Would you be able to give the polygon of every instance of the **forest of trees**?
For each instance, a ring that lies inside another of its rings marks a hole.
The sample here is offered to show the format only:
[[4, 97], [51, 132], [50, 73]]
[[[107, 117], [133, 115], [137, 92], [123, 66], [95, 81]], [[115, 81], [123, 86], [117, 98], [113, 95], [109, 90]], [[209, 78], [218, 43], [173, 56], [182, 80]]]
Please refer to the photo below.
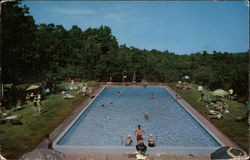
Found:
[[244, 95], [248, 95], [248, 53], [231, 53], [214, 51], [212, 54], [205, 51], [184, 55], [179, 55], [168, 51], [148, 50], [144, 50], [133, 47], [128, 47], [124, 44], [118, 44], [116, 37], [113, 36], [111, 28], [104, 26], [97, 28], [89, 28], [83, 31], [78, 26], [74, 25], [71, 29], [67, 30], [61, 25], [47, 24], [36, 24], [33, 18], [29, 13], [29, 7], [19, 5], [22, 2], [11, 2], [2, 4], [1, 31], [1, 51], [2, 79], [4, 83], [13, 83], [36, 82], [45, 80], [46, 78], [55, 77], [63, 80], [72, 77], [85, 80], [108, 81], [110, 76], [116, 81], [121, 81], [123, 73], [126, 72], [128, 79], [132, 79], [133, 72], [136, 72], [138, 80], [144, 78], [149, 81], [168, 82], [177, 81], [186, 75], [191, 77], [191, 82], [209, 87], [211, 89], [221, 88], [226, 89], [233, 88], [239, 94]]

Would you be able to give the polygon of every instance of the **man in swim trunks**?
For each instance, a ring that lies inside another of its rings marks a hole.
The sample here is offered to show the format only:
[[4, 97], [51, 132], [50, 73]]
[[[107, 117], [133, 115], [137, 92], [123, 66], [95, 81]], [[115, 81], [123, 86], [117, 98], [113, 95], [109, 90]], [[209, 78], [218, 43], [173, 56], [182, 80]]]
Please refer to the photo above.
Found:
[[137, 141], [142, 140], [143, 140], [143, 137], [142, 137], [145, 133], [145, 132], [142, 128], [141, 130], [141, 126], [139, 124], [138, 127], [135, 131], [135, 135], [137, 139]]

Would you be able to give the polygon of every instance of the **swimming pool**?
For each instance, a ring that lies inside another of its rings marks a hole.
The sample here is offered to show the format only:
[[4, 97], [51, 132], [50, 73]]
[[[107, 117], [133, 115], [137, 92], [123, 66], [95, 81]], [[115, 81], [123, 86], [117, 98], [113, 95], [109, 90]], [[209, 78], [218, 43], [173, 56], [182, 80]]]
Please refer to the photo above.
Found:
[[[149, 86], [145, 87], [137, 86], [105, 86], [100, 93], [84, 111], [85, 112], [79, 114], [79, 115], [68, 129], [60, 135], [54, 143], [54, 147], [59, 150], [66, 152], [70, 151], [79, 152], [118, 153], [127, 153], [135, 150], [134, 146], [130, 147], [124, 146], [123, 142], [128, 134], [132, 135], [135, 146], [136, 139], [134, 135], [134, 131], [139, 123], [145, 131], [144, 139], [146, 140], [150, 133], [157, 137], [157, 147], [150, 149], [149, 152], [154, 153], [162, 152], [179, 153], [210, 153], [222, 145], [223, 145], [218, 139], [210, 134], [189, 112], [171, 96], [165, 87], [161, 86]], [[149, 113], [149, 118], [145, 119], [143, 115], [144, 111]], [[154, 98], [149, 98], [152, 93], [157, 97]], [[121, 96], [116, 94], [121, 91]]]

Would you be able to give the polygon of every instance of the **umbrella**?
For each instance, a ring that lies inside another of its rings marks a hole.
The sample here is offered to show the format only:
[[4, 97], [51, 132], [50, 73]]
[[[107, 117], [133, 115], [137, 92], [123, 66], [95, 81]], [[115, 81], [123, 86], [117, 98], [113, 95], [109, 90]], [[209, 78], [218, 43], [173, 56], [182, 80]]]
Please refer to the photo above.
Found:
[[224, 90], [220, 89], [215, 90], [212, 94], [215, 96], [219, 96], [224, 97], [226, 95], [228, 95], [228, 92]]
[[186, 75], [184, 77], [185, 79], [189, 79], [190, 77]]
[[3, 87], [6, 88], [11, 88], [15, 85], [13, 84], [4, 84]]
[[34, 150], [23, 155], [19, 160], [64, 160], [64, 154], [60, 152], [56, 151], [52, 149], [41, 148], [39, 149], [34, 149]]
[[4, 158], [0, 153], [0, 160], [6, 160], [8, 159]]
[[32, 84], [34, 85], [30, 85], [26, 90], [27, 91], [37, 89], [41, 87], [37, 85]]
[[229, 146], [226, 146], [222, 147], [217, 150], [211, 154], [211, 159], [214, 160], [223, 160], [221, 159], [226, 160], [248, 160], [249, 158], [249, 156], [243, 151], [239, 149], [230, 147]]

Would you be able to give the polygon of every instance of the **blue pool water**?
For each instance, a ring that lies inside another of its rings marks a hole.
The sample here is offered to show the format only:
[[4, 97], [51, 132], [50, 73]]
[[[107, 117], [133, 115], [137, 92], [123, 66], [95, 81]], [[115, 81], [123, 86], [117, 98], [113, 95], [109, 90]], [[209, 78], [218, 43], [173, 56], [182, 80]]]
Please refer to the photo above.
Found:
[[[150, 133], [157, 137], [157, 147], [217, 147], [221, 145], [172, 97], [164, 87], [158, 86], [149, 86], [145, 88], [140, 86], [107, 86], [100, 94], [60, 140], [56, 145], [85, 146], [119, 146], [123, 145], [122, 140], [130, 133], [135, 143], [136, 140], [134, 135], [134, 131], [139, 123], [145, 131], [144, 139], [147, 139]], [[143, 112], [149, 112], [149, 119], [144, 119]], [[150, 93], [154, 93], [156, 97], [152, 99], [150, 97]], [[120, 96], [116, 95], [119, 90], [123, 94]], [[111, 102], [115, 102], [112, 105]]]

